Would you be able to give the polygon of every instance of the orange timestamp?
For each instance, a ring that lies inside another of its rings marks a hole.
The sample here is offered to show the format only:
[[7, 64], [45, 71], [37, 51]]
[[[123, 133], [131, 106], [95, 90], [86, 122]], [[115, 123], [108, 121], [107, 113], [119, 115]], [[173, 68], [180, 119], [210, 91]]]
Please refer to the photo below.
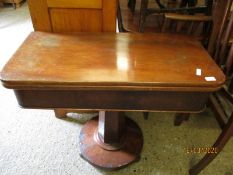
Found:
[[204, 153], [207, 154], [205, 153], [212, 154], [217, 154], [219, 151], [217, 147], [189, 147], [185, 148], [185, 153], [188, 154], [200, 154]]

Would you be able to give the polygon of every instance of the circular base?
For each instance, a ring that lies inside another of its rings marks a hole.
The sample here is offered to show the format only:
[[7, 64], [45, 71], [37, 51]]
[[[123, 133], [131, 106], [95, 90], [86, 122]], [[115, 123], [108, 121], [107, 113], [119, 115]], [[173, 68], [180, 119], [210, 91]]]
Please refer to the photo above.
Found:
[[132, 120], [128, 118], [126, 118], [126, 130], [124, 142], [123, 146], [120, 149], [116, 150], [108, 150], [104, 149], [96, 142], [95, 135], [96, 130], [98, 127], [98, 118], [94, 118], [86, 123], [82, 129], [80, 135], [80, 144], [81, 156], [91, 164], [98, 167], [108, 169], [118, 169], [138, 160], [140, 156], [139, 156], [142, 149], [143, 143], [143, 138], [142, 133], [140, 129], [136, 123]]
[[97, 144], [104, 149], [109, 151], [113, 151], [121, 149], [122, 147], [125, 143], [125, 135], [121, 138], [119, 143], [111, 144], [104, 143], [104, 140], [100, 137], [98, 132], [98, 128], [97, 128], [94, 134], [94, 139]]

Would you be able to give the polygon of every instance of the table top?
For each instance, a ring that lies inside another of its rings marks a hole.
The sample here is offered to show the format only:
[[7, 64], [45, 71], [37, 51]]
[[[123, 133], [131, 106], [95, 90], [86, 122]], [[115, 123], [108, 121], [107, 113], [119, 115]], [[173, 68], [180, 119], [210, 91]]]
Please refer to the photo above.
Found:
[[225, 80], [225, 76], [198, 41], [192, 38], [180, 35], [168, 34], [157, 34], [113, 33], [80, 33], [75, 35], [57, 34], [38, 32], [32, 32], [22, 45], [5, 66], [1, 73], [1, 81], [5, 87], [14, 89], [92, 89], [147, 90], [170, 90], [201, 91], [214, 91], [221, 87]]

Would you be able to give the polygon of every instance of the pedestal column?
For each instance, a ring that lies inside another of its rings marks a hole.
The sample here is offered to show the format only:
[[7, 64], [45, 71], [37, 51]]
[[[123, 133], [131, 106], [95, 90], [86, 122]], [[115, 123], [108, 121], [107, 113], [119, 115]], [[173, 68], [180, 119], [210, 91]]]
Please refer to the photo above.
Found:
[[142, 132], [135, 122], [125, 116], [123, 112], [103, 111], [99, 111], [99, 117], [91, 120], [86, 123], [82, 129], [80, 135], [80, 144], [81, 156], [91, 164], [101, 168], [113, 169], [117, 169], [125, 166], [139, 159], [139, 156], [142, 148], [143, 142]]

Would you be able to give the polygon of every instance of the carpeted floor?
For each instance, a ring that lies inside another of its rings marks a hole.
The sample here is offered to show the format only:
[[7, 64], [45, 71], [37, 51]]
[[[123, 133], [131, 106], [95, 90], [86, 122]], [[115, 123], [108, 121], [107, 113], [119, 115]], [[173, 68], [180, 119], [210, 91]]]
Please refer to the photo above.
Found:
[[[138, 123], [142, 130], [144, 135], [144, 143], [143, 150], [141, 154], [141, 160], [124, 169], [116, 171], [103, 171], [92, 166], [82, 159], [79, 155], [78, 139], [80, 130], [86, 118], [82, 115], [78, 115], [62, 120], [55, 118], [53, 112], [48, 110], [36, 110], [22, 109], [18, 107], [13, 92], [0, 86], [0, 175], [98, 175], [102, 174], [107, 175], [118, 175], [122, 174], [133, 175], [137, 174], [144, 175], [184, 175], [188, 174], [188, 169], [201, 158], [205, 154], [187, 154], [185, 149], [192, 147], [208, 147], [212, 145], [219, 134], [220, 130], [215, 119], [209, 109], [200, 114], [192, 115], [190, 120], [179, 127], [173, 127], [174, 113], [150, 113], [149, 120], [145, 121], [142, 116], [142, 113], [132, 112], [126, 114]], [[33, 30], [30, 20], [26, 2], [22, 7], [15, 10], [10, 7], [0, 8], [0, 68], [4, 67], [3, 66], [29, 33]], [[233, 175], [233, 140], [232, 138], [225, 148], [219, 155], [201, 174], [204, 175]]]

